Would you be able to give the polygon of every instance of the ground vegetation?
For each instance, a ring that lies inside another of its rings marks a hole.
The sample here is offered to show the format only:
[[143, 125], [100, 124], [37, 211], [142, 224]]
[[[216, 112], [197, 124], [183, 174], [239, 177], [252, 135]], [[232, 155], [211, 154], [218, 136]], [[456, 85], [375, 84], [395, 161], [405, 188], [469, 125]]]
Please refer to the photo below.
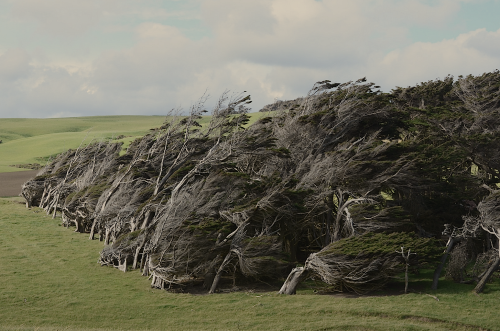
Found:
[[88, 240], [88, 235], [69, 231], [61, 225], [60, 218], [53, 219], [38, 207], [26, 209], [21, 198], [0, 198], [0, 288], [0, 329], [7, 331], [62, 331], [161, 330], [324, 330], [499, 330], [500, 317], [496, 311], [500, 283], [497, 278], [485, 288], [485, 293], [479, 296], [472, 293], [473, 284], [456, 284], [451, 280], [441, 279], [439, 291], [429, 291], [432, 273], [422, 269], [419, 275], [409, 273], [410, 294], [404, 295], [390, 295], [402, 293], [404, 285], [401, 281], [389, 284], [391, 291], [378, 291], [366, 296], [344, 293], [329, 295], [317, 295], [322, 282], [309, 280], [298, 287], [296, 296], [282, 296], [272, 291], [274, 287], [259, 282], [243, 286], [239, 284], [241, 290], [219, 295], [204, 295], [195, 287], [186, 287], [183, 294], [150, 289], [150, 281], [137, 270], [121, 273], [112, 268], [102, 267], [97, 263], [102, 242]]

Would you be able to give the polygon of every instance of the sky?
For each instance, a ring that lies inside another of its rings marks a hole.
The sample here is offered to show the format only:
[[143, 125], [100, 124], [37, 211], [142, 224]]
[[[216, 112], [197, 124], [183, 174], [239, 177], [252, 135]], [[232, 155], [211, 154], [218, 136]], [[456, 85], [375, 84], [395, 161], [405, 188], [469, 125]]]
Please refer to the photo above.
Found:
[[0, 118], [39, 118], [107, 115], [166, 115], [172, 108], [188, 110], [204, 93], [209, 94], [208, 109], [226, 89], [236, 94], [245, 91], [252, 96], [252, 112], [276, 100], [287, 100], [306, 95], [315, 82], [327, 79], [340, 83], [364, 77], [380, 86], [386, 93], [397, 86], [411, 86], [421, 82], [453, 75], [478, 75], [500, 69], [500, 0], [157, 0], [0, 0]]

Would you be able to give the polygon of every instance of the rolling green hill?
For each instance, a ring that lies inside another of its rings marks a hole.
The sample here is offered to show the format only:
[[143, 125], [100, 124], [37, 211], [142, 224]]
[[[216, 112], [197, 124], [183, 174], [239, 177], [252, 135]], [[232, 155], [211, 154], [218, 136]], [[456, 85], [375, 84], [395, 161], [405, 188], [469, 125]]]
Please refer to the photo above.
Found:
[[50, 156], [63, 152], [71, 148], [77, 148], [81, 142], [88, 143], [96, 140], [113, 138], [122, 135], [128, 136], [124, 140], [131, 140], [143, 135], [151, 128], [160, 126], [166, 118], [162, 116], [104, 116], [100, 117], [59, 118], [51, 119], [0, 119], [0, 139], [4, 141], [0, 146], [0, 172], [24, 171], [25, 170], [10, 166], [16, 164], [37, 163], [44, 164]]
[[[0, 138], [3, 142], [0, 146], [0, 172], [11, 172], [28, 170], [11, 166], [17, 164], [39, 163], [44, 165], [49, 157], [60, 153], [72, 148], [77, 148], [83, 141], [85, 144], [103, 139], [110, 139], [122, 135], [127, 136], [117, 141], [124, 141], [124, 148], [133, 140], [146, 134], [150, 129], [159, 127], [166, 118], [162, 116], [130, 116], [105, 116], [41, 119], [21, 119], [17, 118], [7, 119], [0, 119]], [[252, 113], [250, 123], [261, 117], [263, 113]], [[205, 126], [209, 121], [211, 116], [205, 116], [199, 123]]]

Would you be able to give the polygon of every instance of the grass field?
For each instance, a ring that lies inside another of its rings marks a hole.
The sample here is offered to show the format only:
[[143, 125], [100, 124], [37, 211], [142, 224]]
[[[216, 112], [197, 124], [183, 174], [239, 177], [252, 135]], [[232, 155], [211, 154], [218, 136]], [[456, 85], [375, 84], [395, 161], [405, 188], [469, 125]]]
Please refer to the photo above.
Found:
[[[103, 243], [89, 240], [87, 236], [62, 227], [59, 219], [50, 219], [40, 208], [26, 209], [19, 198], [1, 198], [0, 206], [0, 330], [28, 330], [32, 331], [77, 330], [336, 330], [478, 330], [485, 329], [500, 330], [500, 316], [497, 312], [500, 296], [500, 281], [488, 285], [485, 293], [478, 296], [471, 293], [472, 286], [441, 281], [439, 291], [430, 292], [430, 272], [410, 279], [410, 287], [419, 288], [425, 293], [403, 295], [351, 298], [313, 294], [311, 289], [304, 288], [295, 296], [279, 296], [275, 292], [265, 293], [242, 292], [227, 294], [205, 295], [175, 294], [149, 288], [150, 282], [136, 271], [124, 273], [112, 268], [101, 266], [96, 262]], [[438, 302], [426, 293], [438, 296]]]
[[149, 129], [160, 126], [166, 118], [161, 116], [104, 116], [100, 117], [59, 118], [51, 119], [0, 119], [0, 139], [4, 141], [0, 146], [0, 172], [22, 171], [23, 169], [10, 167], [14, 164], [38, 163], [45, 164], [47, 157], [63, 152], [71, 148], [77, 148], [83, 140], [87, 142], [114, 137], [121, 135], [130, 136], [128, 140], [134, 139], [147, 133]]
[[[49, 156], [55, 155], [72, 148], [77, 148], [83, 140], [86, 143], [116, 137], [120, 135], [126, 136], [126, 138], [118, 140], [124, 142], [124, 148], [133, 140], [146, 134], [150, 129], [160, 127], [166, 118], [162, 116], [101, 116], [95, 117], [60, 118], [50, 119], [0, 119], [0, 138], [3, 142], [0, 146], [0, 172], [24, 171], [25, 169], [16, 168], [11, 166], [17, 164], [39, 163], [44, 165]], [[261, 117], [263, 113], [252, 113], [250, 124]], [[205, 126], [210, 120], [210, 116], [204, 116], [200, 123]]]

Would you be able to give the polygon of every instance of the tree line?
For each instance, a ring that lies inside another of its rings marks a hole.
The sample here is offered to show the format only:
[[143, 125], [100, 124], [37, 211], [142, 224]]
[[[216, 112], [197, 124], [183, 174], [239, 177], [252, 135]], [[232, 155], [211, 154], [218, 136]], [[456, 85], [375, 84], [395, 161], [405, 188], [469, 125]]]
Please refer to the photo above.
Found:
[[268, 111], [254, 124], [247, 126], [250, 95], [225, 93], [218, 99], [208, 126], [202, 127], [199, 121], [206, 112], [207, 94], [191, 107], [188, 116], [168, 116], [164, 124], [132, 143], [124, 155], [120, 155], [121, 144], [99, 141], [62, 154], [24, 185], [22, 193], [29, 206], [41, 206], [51, 215], [61, 214], [64, 225], [104, 242], [99, 263], [124, 270], [141, 268], [142, 274], [151, 278], [153, 287], [164, 289], [198, 284], [211, 293], [242, 282], [285, 281], [279, 293], [293, 294], [300, 282], [309, 277], [321, 278], [332, 290], [364, 293], [382, 288], [409, 265], [436, 268], [434, 287], [448, 258], [446, 275], [458, 282], [478, 282], [478, 292], [499, 265], [498, 241], [500, 237], [499, 149], [500, 71], [476, 76], [445, 77], [404, 88], [398, 87], [387, 93], [364, 78], [343, 83], [317, 82], [305, 97], [267, 106]]

